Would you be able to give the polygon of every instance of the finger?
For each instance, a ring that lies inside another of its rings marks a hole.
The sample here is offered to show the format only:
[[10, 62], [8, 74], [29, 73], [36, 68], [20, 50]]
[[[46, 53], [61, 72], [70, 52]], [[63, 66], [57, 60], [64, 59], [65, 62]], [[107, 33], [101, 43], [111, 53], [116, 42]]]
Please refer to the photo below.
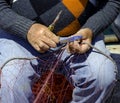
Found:
[[70, 52], [71, 54], [71, 50], [68, 43], [66, 46], [66, 49], [69, 54]]
[[80, 45], [79, 41], [74, 41], [72, 46], [74, 47], [75, 51], [79, 50], [80, 49]]
[[45, 35], [56, 43], [60, 42], [59, 41], [59, 37], [54, 34], [51, 32], [47, 33], [45, 33]]
[[67, 51], [71, 53], [75, 53], [75, 48], [74, 50], [73, 42], [69, 43], [67, 45]]
[[39, 46], [37, 44], [34, 44], [33, 46], [35, 50], [36, 50], [41, 53], [43, 53], [46, 52], [39, 48]]
[[51, 39], [45, 36], [43, 36], [39, 39], [41, 39], [41, 41], [48, 45], [50, 47], [56, 47], [56, 43]]
[[33, 46], [35, 50], [39, 51], [40, 49], [38, 45], [34, 43], [32, 46]]
[[82, 54], [88, 51], [90, 48], [87, 44], [82, 44], [78, 42], [80, 41], [75, 41], [71, 43], [70, 43], [68, 47], [68, 52], [73, 53], [78, 53]]
[[46, 51], [44, 50], [43, 50], [40, 48], [39, 47], [36, 43], [36, 45], [37, 51], [41, 53], [44, 53]]
[[39, 47], [40, 51], [47, 51], [50, 47], [46, 44], [40, 40], [36, 42], [38, 43], [37, 44]]
[[82, 54], [88, 51], [90, 48], [88, 44], [80, 44], [80, 49], [78, 50], [76, 50], [76, 52]]
[[86, 40], [82, 40], [82, 42], [80, 44], [81, 50], [80, 48], [79, 53], [83, 53], [87, 52], [90, 48], [91, 47], [87, 44], [91, 44], [91, 40], [89, 39], [84, 39]]

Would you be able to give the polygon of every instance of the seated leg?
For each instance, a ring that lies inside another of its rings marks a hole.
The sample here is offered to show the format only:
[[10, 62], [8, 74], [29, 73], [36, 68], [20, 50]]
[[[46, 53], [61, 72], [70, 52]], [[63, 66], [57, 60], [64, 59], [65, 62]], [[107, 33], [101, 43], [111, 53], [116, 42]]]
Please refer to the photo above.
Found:
[[[30, 63], [30, 61], [26, 60], [22, 60], [16, 59], [9, 62], [2, 68], [1, 79], [1, 102], [4, 103], [29, 103], [29, 99], [28, 98], [32, 96], [31, 85], [30, 87], [31, 80], [28, 78], [35, 73], [35, 72], [32, 67]], [[1, 38], [3, 39], [0, 39], [0, 67], [8, 60], [14, 58], [30, 58], [34, 57], [31, 53], [21, 46], [15, 42], [11, 40], [5, 39]], [[34, 62], [34, 63], [36, 62], [37, 63], [36, 59]]]
[[[91, 52], [81, 55], [80, 54], [72, 55], [66, 60], [66, 71], [70, 70], [69, 71], [71, 75], [68, 77], [72, 79], [72, 83], [74, 86], [75, 87], [73, 91], [73, 98], [71, 102], [72, 103], [101, 103], [105, 102], [105, 101], [109, 95], [111, 91], [112, 91], [115, 84], [116, 80], [115, 66], [113, 62], [103, 55], [93, 50]], [[108, 55], [110, 55], [109, 51], [105, 48], [104, 42], [101, 40], [100, 40], [95, 43], [95, 46], [101, 50]], [[67, 56], [67, 53], [66, 54]]]

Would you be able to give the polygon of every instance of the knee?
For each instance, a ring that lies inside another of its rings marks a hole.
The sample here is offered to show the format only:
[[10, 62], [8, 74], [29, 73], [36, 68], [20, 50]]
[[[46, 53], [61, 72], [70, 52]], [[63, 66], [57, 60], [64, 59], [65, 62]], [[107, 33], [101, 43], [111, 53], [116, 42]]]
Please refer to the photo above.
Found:
[[23, 55], [24, 53], [22, 50], [21, 46], [19, 44], [12, 40], [2, 39], [4, 40], [0, 41], [0, 44], [2, 48], [1, 49], [1, 56], [2, 54], [5, 55], [5, 53], [10, 56], [11, 54], [11, 56], [18, 55]]
[[[108, 58], [101, 66], [99, 65], [100, 66], [93, 65], [92, 67], [88, 67], [88, 65], [86, 68], [84, 67], [80, 69], [75, 71], [75, 72], [76, 73], [71, 76], [73, 80], [75, 88], [73, 92], [73, 101], [81, 101], [83, 100], [79, 98], [81, 97], [84, 97], [89, 96], [91, 98], [96, 95], [97, 97], [98, 95], [97, 99], [100, 98], [98, 99], [102, 100], [103, 99], [103, 95], [107, 95], [105, 94], [109, 92], [111, 92], [111, 91], [115, 85], [116, 79], [115, 66]], [[99, 98], [99, 94], [100, 95], [102, 96]], [[108, 92], [105, 93], [105, 91], [106, 91]], [[95, 95], [92, 95], [93, 94]]]
[[27, 50], [19, 44], [12, 40], [5, 39], [1, 39], [0, 42], [0, 57], [1, 63], [3, 63], [8, 60], [12, 58], [18, 58], [16, 57], [20, 58], [33, 57], [33, 55]]
[[83, 85], [82, 84], [84, 85], [84, 83], [87, 87], [87, 85], [90, 86], [92, 85], [92, 87], [95, 86], [93, 87], [100, 88], [105, 88], [111, 85], [112, 86], [115, 84], [116, 80], [116, 68], [115, 70], [116, 66], [108, 59], [100, 66], [97, 66], [95, 65], [91, 67], [86, 67], [85, 69], [85, 67], [75, 71], [75, 74], [71, 76], [74, 83], [74, 85], [81, 87], [83, 87], [79, 85]]
[[94, 85], [95, 87], [101, 89], [101, 90], [105, 89], [109, 87], [114, 87], [116, 80], [116, 65], [109, 59], [105, 58], [103, 59], [101, 60], [103, 61], [96, 61], [96, 65], [95, 63], [93, 64], [92, 62], [90, 67], [91, 68], [89, 68], [91, 72], [91, 77], [89, 77], [89, 80], [91, 78], [93, 80], [94, 79], [96, 83]]
[[7, 61], [10, 59], [17, 57], [19, 57], [25, 55], [22, 51], [18, 45], [17, 47], [17, 45], [14, 41], [5, 39], [1, 39], [0, 42], [0, 67]]

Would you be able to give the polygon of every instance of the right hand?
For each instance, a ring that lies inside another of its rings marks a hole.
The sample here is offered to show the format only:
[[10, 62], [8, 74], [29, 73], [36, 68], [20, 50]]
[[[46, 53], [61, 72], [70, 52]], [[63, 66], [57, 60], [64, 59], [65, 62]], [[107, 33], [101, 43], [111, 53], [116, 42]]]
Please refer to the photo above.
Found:
[[28, 32], [27, 37], [28, 41], [38, 52], [42, 53], [46, 52], [49, 48], [54, 47], [52, 48], [56, 47], [56, 45], [59, 41], [59, 37], [57, 36], [53, 33], [45, 26], [41, 24], [36, 23], [32, 25]]
[[83, 39], [77, 40], [73, 42], [68, 43], [67, 48], [67, 50], [71, 53], [77, 53], [82, 54], [87, 52], [90, 48], [91, 47], [87, 44], [91, 44], [92, 42], [93, 34], [92, 30], [88, 28], [83, 28], [85, 29], [81, 29], [75, 34], [71, 36], [82, 36], [82, 38]]

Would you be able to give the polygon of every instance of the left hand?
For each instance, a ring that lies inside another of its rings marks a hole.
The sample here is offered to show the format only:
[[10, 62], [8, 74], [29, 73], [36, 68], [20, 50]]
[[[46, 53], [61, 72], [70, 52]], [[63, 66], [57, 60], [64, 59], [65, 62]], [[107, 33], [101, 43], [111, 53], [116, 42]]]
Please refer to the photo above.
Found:
[[28, 42], [32, 45], [34, 49], [41, 53], [43, 53], [49, 50], [51, 47], [54, 48], [56, 47], [58, 42], [59, 42], [59, 37], [57, 36], [52, 32], [48, 29], [49, 28], [41, 24], [36, 23], [32, 25], [29, 30], [27, 36]]
[[85, 28], [80, 30], [75, 34], [71, 36], [76, 36], [81, 35], [82, 37], [82, 39], [80, 40], [75, 41], [68, 44], [67, 47], [68, 52], [73, 53], [78, 53], [82, 54], [88, 51], [90, 48], [88, 44], [85, 44], [83, 43], [87, 43], [91, 44], [93, 35], [92, 32], [93, 31], [88, 28]]

